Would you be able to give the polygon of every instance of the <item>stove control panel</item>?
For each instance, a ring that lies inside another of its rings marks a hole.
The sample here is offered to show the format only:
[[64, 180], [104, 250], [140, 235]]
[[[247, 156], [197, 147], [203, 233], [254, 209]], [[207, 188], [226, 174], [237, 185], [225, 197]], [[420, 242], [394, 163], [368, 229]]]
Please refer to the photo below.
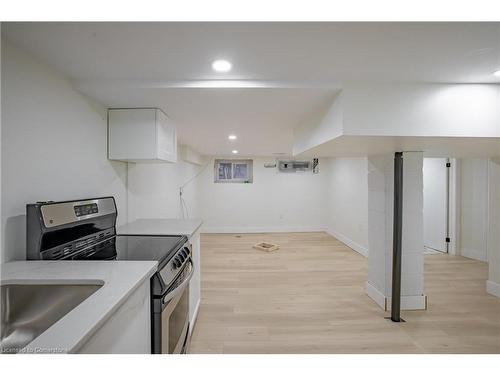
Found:
[[99, 212], [97, 203], [90, 203], [92, 204], [78, 205], [73, 206], [76, 217], [85, 216], [90, 214], [94, 214]]
[[165, 286], [170, 286], [178, 276], [181, 271], [183, 270], [186, 263], [190, 261], [191, 257], [191, 244], [187, 242], [183, 247], [176, 252], [176, 253], [160, 271], [159, 269], [159, 274]]
[[45, 227], [50, 228], [69, 224], [73, 225], [82, 220], [94, 219], [100, 217], [108, 215], [116, 215], [116, 207], [114, 199], [115, 198], [109, 197], [79, 201], [54, 202], [39, 204], [38, 205]]

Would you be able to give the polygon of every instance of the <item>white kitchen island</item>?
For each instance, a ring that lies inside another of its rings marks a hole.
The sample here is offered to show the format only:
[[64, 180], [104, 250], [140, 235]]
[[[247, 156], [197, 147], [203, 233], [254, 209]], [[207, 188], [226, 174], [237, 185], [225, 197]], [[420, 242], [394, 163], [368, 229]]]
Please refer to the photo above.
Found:
[[102, 285], [100, 288], [37, 337], [19, 352], [24, 353], [151, 353], [150, 298], [150, 278], [157, 269], [157, 262], [151, 261], [19, 261], [1, 264], [1, 285], [14, 284], [79, 284]]

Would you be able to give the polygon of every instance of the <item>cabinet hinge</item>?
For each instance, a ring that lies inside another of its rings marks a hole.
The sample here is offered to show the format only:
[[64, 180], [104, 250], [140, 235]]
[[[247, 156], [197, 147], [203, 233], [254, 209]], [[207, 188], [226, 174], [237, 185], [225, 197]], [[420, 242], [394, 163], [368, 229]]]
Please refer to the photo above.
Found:
[[451, 241], [449, 237], [446, 237], [445, 240], [446, 243], [450, 243], [450, 241]]
[[451, 163], [449, 162], [447, 162], [446, 165], [447, 168], [450, 168], [451, 167]]

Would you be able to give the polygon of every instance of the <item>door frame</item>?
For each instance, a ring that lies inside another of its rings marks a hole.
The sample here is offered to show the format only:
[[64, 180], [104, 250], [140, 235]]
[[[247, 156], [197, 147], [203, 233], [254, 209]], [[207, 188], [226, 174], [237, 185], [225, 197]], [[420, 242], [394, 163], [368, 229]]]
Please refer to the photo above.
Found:
[[447, 174], [448, 178], [447, 185], [448, 196], [447, 203], [448, 210], [447, 217], [447, 237], [451, 240], [447, 244], [447, 252], [451, 255], [460, 255], [460, 224], [461, 218], [460, 207], [461, 193], [460, 189], [461, 171], [460, 159], [456, 158], [447, 158], [449, 164], [450, 162], [450, 167], [447, 167]]

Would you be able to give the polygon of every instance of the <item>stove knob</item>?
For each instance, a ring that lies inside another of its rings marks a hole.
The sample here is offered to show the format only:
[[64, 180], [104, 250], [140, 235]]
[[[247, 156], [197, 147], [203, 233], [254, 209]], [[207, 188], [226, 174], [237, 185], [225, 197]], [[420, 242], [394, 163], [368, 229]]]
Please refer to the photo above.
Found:
[[191, 252], [189, 247], [185, 247], [184, 249], [189, 256], [190, 253]]
[[175, 257], [173, 261], [173, 268], [175, 269], [179, 268], [182, 264], [182, 263], [179, 259], [178, 257]]
[[184, 258], [187, 258], [188, 256], [188, 254], [184, 248], [183, 250], [182, 248], [181, 253]]
[[180, 251], [176, 257], [177, 258], [178, 258], [182, 261], [180, 262], [184, 262], [185, 258], [186, 258], [184, 254], [181, 252]]

